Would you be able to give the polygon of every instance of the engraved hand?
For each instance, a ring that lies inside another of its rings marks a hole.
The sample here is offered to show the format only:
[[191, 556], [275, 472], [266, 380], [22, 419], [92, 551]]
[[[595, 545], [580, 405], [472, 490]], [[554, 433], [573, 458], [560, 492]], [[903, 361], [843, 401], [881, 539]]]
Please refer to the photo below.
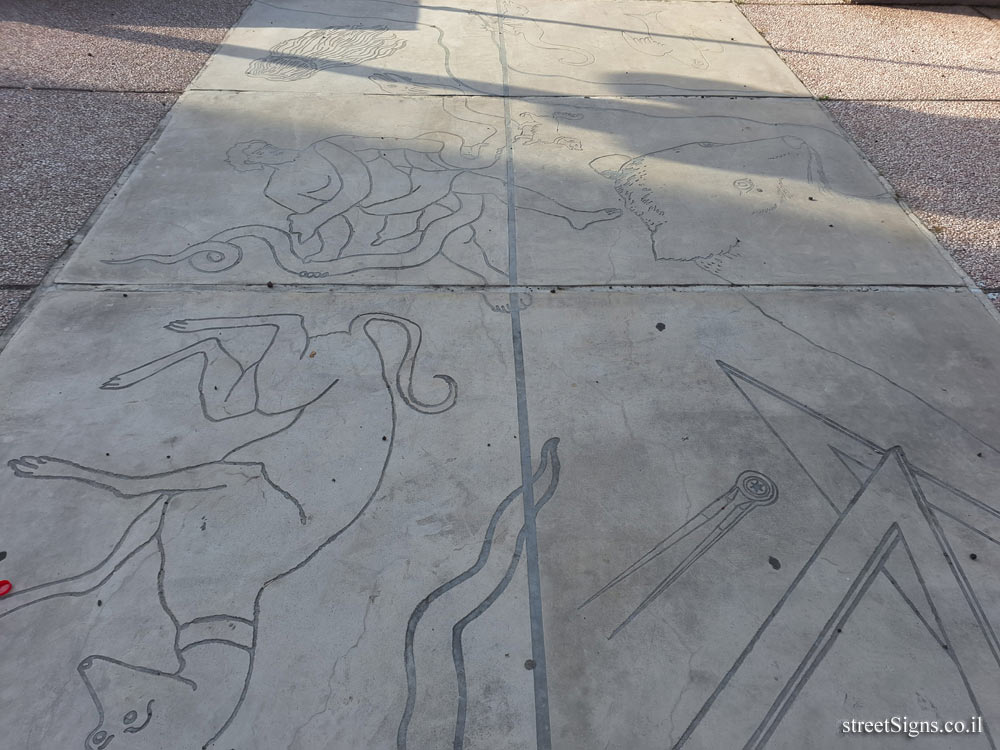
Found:
[[311, 213], [301, 213], [297, 214], [291, 214], [288, 218], [288, 222], [291, 233], [297, 236], [299, 244], [304, 243], [311, 239], [317, 232], [322, 223], [322, 217], [318, 217]]

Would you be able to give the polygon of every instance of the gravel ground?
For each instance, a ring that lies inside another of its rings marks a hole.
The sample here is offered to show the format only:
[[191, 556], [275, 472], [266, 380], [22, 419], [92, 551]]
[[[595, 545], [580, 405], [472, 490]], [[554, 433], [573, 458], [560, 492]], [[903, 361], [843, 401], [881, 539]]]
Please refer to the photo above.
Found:
[[94, 90], [140, 91], [182, 91], [239, 16], [249, 0], [199, 0], [195, 2], [176, 0], [1, 0], [0, 5], [0, 47], [5, 51], [0, 66], [0, 85], [19, 87], [49, 87]]
[[846, 5], [744, 5], [741, 10], [816, 96], [843, 99], [931, 100], [936, 99], [1000, 99], [1000, 26], [973, 8], [957, 6], [901, 6], [893, 7]]
[[991, 289], [1000, 289], [1000, 113], [1000, 102], [882, 102], [830, 101], [823, 104], [940, 240], [978, 285]]
[[37, 284], [113, 184], [140, 147], [145, 142], [176, 97], [172, 95], [0, 90], [0, 161], [5, 167], [0, 183], [4, 220], [0, 225], [0, 285]]
[[[793, 0], [737, 0], [738, 4], [769, 5], [791, 5]], [[849, 0], [798, 0], [793, 4], [804, 5], [819, 5], [846, 4]]]
[[23, 302], [30, 296], [31, 290], [5, 289], [0, 289], [0, 331], [2, 331], [9, 323]]

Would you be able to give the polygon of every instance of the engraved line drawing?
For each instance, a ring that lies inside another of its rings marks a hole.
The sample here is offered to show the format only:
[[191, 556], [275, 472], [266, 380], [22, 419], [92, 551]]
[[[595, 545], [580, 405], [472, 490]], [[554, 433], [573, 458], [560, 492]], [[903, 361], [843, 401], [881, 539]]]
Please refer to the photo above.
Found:
[[246, 72], [247, 76], [264, 78], [274, 81], [293, 81], [308, 78], [323, 70], [357, 65], [390, 56], [405, 46], [406, 42], [387, 30], [387, 26], [364, 27], [359, 25], [345, 27], [331, 26], [323, 29], [311, 30], [299, 36], [274, 45], [266, 56], [252, 62]]
[[700, 39], [699, 32], [690, 28], [686, 34], [679, 33], [669, 38], [654, 32], [654, 27], [662, 22], [661, 18], [662, 10], [643, 13], [625, 13], [627, 17], [632, 18], [639, 22], [645, 30], [644, 32], [622, 30], [622, 35], [627, 44], [636, 51], [655, 57], [668, 57], [678, 63], [699, 70], [708, 70], [711, 66], [708, 55], [723, 54], [723, 44]]
[[[596, 173], [614, 182], [615, 189], [629, 211], [644, 223], [650, 235], [651, 249], [655, 260], [689, 261], [718, 276], [726, 260], [738, 255], [741, 239], [781, 220], [783, 214], [793, 212], [800, 223], [803, 215], [825, 220], [821, 212], [809, 205], [830, 190], [819, 153], [801, 138], [790, 135], [731, 143], [701, 141], [682, 144], [632, 158], [618, 154], [602, 156], [591, 161], [590, 166]], [[689, 178], [702, 185], [706, 192], [731, 198], [731, 202], [721, 221], [709, 228], [701, 227], [697, 245], [686, 245], [676, 240], [679, 225], [685, 220], [681, 212], [670, 210], [675, 202], [670, 192], [686, 185]], [[815, 187], [813, 197], [790, 191], [789, 181], [802, 181]], [[733, 178], [733, 164], [747, 164], [747, 173]], [[719, 168], [714, 184], [708, 184], [713, 166]]]
[[411, 75], [387, 72], [369, 74], [368, 79], [386, 94], [401, 96], [417, 96], [432, 95], [436, 89], [442, 89], [459, 93], [465, 93], [469, 88], [456, 85], [443, 84], [439, 82], [425, 83]]
[[584, 116], [580, 113], [566, 112], [554, 112], [551, 117], [543, 115], [535, 115], [529, 112], [521, 112], [516, 123], [519, 128], [519, 133], [512, 141], [523, 146], [554, 145], [562, 147], [575, 151], [583, 150], [583, 145], [579, 138], [560, 134], [560, 122], [567, 120], [580, 120]]
[[[103, 261], [110, 264], [149, 262], [168, 265], [183, 262], [203, 273], [217, 273], [235, 267], [249, 251], [271, 256], [280, 269], [303, 278], [332, 278], [377, 269], [401, 270], [422, 266], [440, 255], [486, 285], [507, 285], [507, 272], [496, 258], [507, 250], [484, 245], [489, 234], [478, 223], [491, 204], [506, 204], [508, 197], [505, 180], [488, 172], [496, 163], [503, 148], [490, 149], [482, 140], [472, 147], [456, 133], [436, 131], [405, 139], [346, 135], [329, 137], [302, 149], [283, 148], [258, 140], [238, 143], [228, 150], [228, 163], [240, 172], [262, 171], [268, 174], [263, 192], [266, 198], [289, 212], [287, 229], [257, 224], [233, 227], [173, 254], [147, 254]], [[576, 230], [621, 216], [621, 208], [577, 209], [562, 204], [541, 193], [520, 186], [513, 191], [517, 207], [564, 220]]]
[[[595, 62], [596, 58], [593, 52], [578, 46], [551, 43], [544, 39], [545, 31], [542, 24], [529, 19], [529, 9], [522, 5], [506, 0], [499, 3], [503, 16], [499, 18], [503, 26], [503, 32], [508, 38], [513, 37], [522, 41], [537, 50], [553, 52], [558, 54], [554, 57], [559, 63], [575, 67], [588, 66]], [[492, 31], [496, 29], [495, 19], [490, 17], [480, 17], [485, 29]]]
[[[964, 685], [973, 711], [984, 716], [984, 736], [992, 749], [997, 746], [989, 727], [997, 709], [981, 702], [977, 696], [990, 694], [1000, 669], [1000, 641], [941, 525], [939, 513], [969, 527], [997, 528], [1000, 512], [912, 464], [901, 447], [884, 448], [721, 360], [723, 372], [838, 512], [835, 523], [673, 747], [716, 747], [721, 730], [747, 750], [764, 748], [808, 680], [835, 643], [844, 626], [878, 575], [883, 574], [930, 635], [940, 644]], [[843, 486], [820, 473], [822, 457], [802, 455], [810, 448], [825, 443], [831, 452], [827, 455], [845, 469], [854, 486]], [[818, 433], [809, 445], [782, 435], [795, 426]], [[745, 696], [752, 694], [759, 712], [746, 711]], [[802, 428], [799, 420], [781, 419], [793, 414], [810, 418]], [[834, 579], [822, 572], [828, 565], [839, 572]], [[858, 557], [858, 546], [870, 542], [869, 552]], [[999, 541], [988, 533], [979, 532], [995, 544]], [[949, 633], [962, 633], [962, 637], [953, 641]], [[830, 590], [831, 579], [837, 581], [837, 590]], [[879, 457], [872, 469], [870, 462], [872, 455]], [[926, 581], [938, 582], [932, 592]]]
[[[614, 37], [604, 36], [595, 38], [590, 47], [583, 45], [579, 28], [568, 30], [564, 26], [577, 27], [575, 23], [549, 19], [533, 20], [523, 6], [504, 0], [498, 4], [500, 14], [480, 14], [481, 23], [490, 33], [497, 47], [501, 47], [501, 34], [512, 51], [505, 67], [514, 74], [541, 79], [559, 79], [621, 90], [642, 88], [685, 92], [746, 93], [745, 87], [723, 86], [706, 78], [703, 85], [677, 85], [685, 78], [666, 76], [660, 71], [634, 71], [626, 77], [620, 70], [620, 57], [632, 50], [654, 58], [666, 58], [689, 70], [704, 71], [712, 67], [712, 58], [725, 53], [724, 46], [713, 41], [692, 40], [703, 35], [694, 28], [677, 28], [673, 21], [660, 12], [626, 13], [620, 24], [626, 24], [630, 18], [635, 20], [636, 29], [596, 27], [600, 31], [618, 31], [624, 44], [609, 44]], [[548, 29], [566, 34], [575, 33], [572, 45], [554, 42], [545, 36]], [[593, 65], [601, 68], [603, 62], [604, 71], [588, 72]], [[526, 93], [544, 93], [540, 87]]]
[[751, 512], [757, 508], [773, 504], [778, 500], [778, 487], [770, 478], [756, 471], [746, 471], [740, 474], [733, 486], [617, 575], [580, 605], [579, 610], [661, 556], [683, 543], [692, 547], [684, 557], [613, 631], [607, 638], [612, 639], [688, 570], [693, 564], [731, 531]]
[[[449, 682], [455, 686], [457, 697], [454, 736], [447, 738], [447, 743], [456, 750], [464, 748], [468, 693], [462, 637], [465, 628], [488, 610], [503, 595], [519, 566], [525, 539], [521, 509], [515, 501], [522, 496], [522, 488], [518, 488], [503, 500], [491, 517], [478, 558], [472, 566], [434, 590], [417, 605], [408, 621], [404, 649], [404, 660], [407, 678], [407, 701], [397, 734], [397, 750], [406, 750], [410, 728], [418, 701], [418, 672], [414, 643], [418, 630], [426, 617], [440, 611], [437, 628], [429, 629], [442, 632], [438, 637], [450, 637], [450, 650], [455, 680], [450, 681], [441, 676], [427, 681], [427, 689], [445, 689]], [[532, 478], [533, 483], [541, 486], [547, 474], [549, 483], [535, 501], [535, 510], [540, 510], [554, 495], [559, 481], [560, 465], [557, 450], [558, 438], [549, 438], [542, 447], [540, 463]], [[474, 577], [483, 578], [476, 590], [467, 592], [460, 588]], [[500, 573], [499, 582], [490, 590], [484, 587], [497, 578]], [[481, 598], [475, 597], [476, 592], [489, 592]], [[420, 632], [426, 632], [429, 625], [425, 623]]]
[[[263, 1], [258, 4], [281, 11], [323, 17], [323, 28], [313, 30], [294, 38], [283, 41], [272, 47], [270, 54], [252, 63], [246, 72], [248, 76], [264, 77], [284, 82], [309, 78], [322, 71], [361, 65], [396, 53], [404, 49], [406, 40], [387, 30], [405, 20], [406, 27], [430, 30], [442, 54], [441, 62], [444, 74], [404, 75], [387, 71], [370, 74], [367, 78], [387, 93], [403, 93], [401, 86], [409, 87], [412, 94], [425, 94], [444, 90], [470, 94], [491, 94], [460, 79], [452, 68], [453, 51], [445, 42], [445, 31], [437, 25], [411, 19], [412, 6], [387, 0], [371, 0], [371, 4], [377, 4], [385, 15], [370, 15], [360, 16], [292, 8]], [[392, 17], [395, 7], [403, 8], [403, 17]], [[296, 76], [292, 78], [271, 78], [270, 73]], [[344, 64], [335, 60], [350, 60]]]
[[[140, 732], [155, 733], [159, 746], [176, 746], [178, 733], [199, 715], [206, 747], [220, 737], [238, 715], [252, 679], [262, 596], [268, 587], [300, 569], [354, 525], [378, 495], [390, 460], [396, 428], [396, 397], [416, 412], [439, 415], [455, 405], [458, 387], [448, 375], [434, 375], [448, 386], [446, 396], [435, 402], [422, 401], [414, 392], [414, 371], [422, 333], [415, 321], [377, 311], [356, 316], [346, 330], [310, 335], [301, 316], [292, 314], [176, 320], [165, 327], [179, 333], [214, 331], [215, 335], [110, 378], [100, 387], [114, 390], [134, 387], [189, 359], [201, 360], [197, 391], [204, 417], [210, 421], [239, 420], [253, 437], [212, 461], [158, 474], [136, 475], [99, 470], [60, 458], [28, 455], [8, 462], [17, 477], [80, 482], [104, 489], [121, 498], [140, 500], [141, 509], [102, 563], [79, 574], [17, 591], [0, 602], [0, 619], [33, 604], [59, 597], [84, 595], [104, 584], [142, 550], [155, 550], [159, 557], [158, 598], [173, 627], [173, 666], [133, 665], [100, 653], [85, 657], [77, 668], [98, 712], [98, 723], [83, 742], [86, 750], [104, 750], [116, 737], [125, 742]], [[301, 473], [301, 466], [324, 466], [346, 446], [351, 473], [324, 498], [304, 490], [314, 479]], [[405, 334], [405, 351], [396, 363], [386, 360], [371, 327], [379, 323], [395, 326]], [[266, 328], [271, 336], [263, 351], [241, 356], [222, 336], [253, 328]], [[331, 406], [338, 413], [350, 412], [373, 428], [344, 437], [329, 429]], [[270, 550], [268, 554], [248, 557], [239, 552], [248, 547]], [[354, 388], [374, 377], [381, 377], [381, 387]], [[221, 678], [223, 674], [244, 674], [238, 685]], [[353, 394], [349, 403], [340, 398], [341, 391]]]

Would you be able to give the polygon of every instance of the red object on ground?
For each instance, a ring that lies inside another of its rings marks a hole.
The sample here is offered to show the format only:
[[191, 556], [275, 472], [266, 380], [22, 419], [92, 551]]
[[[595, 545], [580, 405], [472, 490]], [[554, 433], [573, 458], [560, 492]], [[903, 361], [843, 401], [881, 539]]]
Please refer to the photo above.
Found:
[[0, 580], [0, 597], [2, 597], [9, 593], [12, 589], [12, 585], [10, 581], [6, 580]]

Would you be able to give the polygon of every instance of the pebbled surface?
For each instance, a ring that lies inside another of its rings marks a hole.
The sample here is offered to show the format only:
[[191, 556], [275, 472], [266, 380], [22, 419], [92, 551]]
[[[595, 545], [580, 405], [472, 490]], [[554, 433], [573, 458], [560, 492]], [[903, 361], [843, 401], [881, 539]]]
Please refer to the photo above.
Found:
[[743, 7], [743, 12], [816, 96], [857, 99], [1000, 99], [1000, 27], [973, 8], [950, 6], [925, 6], [915, 7], [755, 5]]
[[6, 165], [1, 196], [6, 207], [5, 220], [0, 227], [0, 284], [37, 284], [115, 181], [176, 98], [172, 95], [8, 90], [0, 92], [0, 160]]
[[0, 85], [134, 91], [182, 91], [247, 5], [247, 0], [207, 0], [195, 3], [137, 0], [130, 2], [107, 0], [79, 3], [57, 0], [13, 0], [0, 5], [0, 45], [6, 51], [0, 66]]

